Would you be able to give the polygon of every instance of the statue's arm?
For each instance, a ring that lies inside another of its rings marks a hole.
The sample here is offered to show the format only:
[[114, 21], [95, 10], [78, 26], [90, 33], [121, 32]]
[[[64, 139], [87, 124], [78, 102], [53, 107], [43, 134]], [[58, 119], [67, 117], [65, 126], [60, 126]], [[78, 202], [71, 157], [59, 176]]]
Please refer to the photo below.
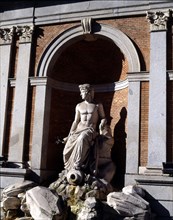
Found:
[[77, 128], [77, 126], [80, 121], [80, 115], [79, 108], [79, 104], [78, 104], [75, 109], [75, 117], [70, 129], [69, 135], [63, 139], [65, 143], [66, 143], [71, 134], [73, 134], [73, 133]]
[[105, 115], [104, 109], [102, 104], [99, 104], [98, 108], [99, 114], [101, 121], [99, 126], [99, 130], [102, 131], [104, 128], [107, 122]]
[[75, 109], [75, 117], [70, 130], [69, 135], [73, 133], [77, 128], [78, 123], [79, 125], [80, 119], [79, 104], [78, 104]]

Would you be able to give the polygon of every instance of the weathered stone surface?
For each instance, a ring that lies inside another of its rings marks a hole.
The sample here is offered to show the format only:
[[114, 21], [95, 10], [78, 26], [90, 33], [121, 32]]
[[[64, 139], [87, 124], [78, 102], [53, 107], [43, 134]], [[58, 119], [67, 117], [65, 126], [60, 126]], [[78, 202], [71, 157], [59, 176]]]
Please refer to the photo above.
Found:
[[56, 197], [51, 191], [51, 190], [45, 187], [42, 187], [38, 186], [31, 189], [26, 192], [26, 203], [29, 208], [31, 216], [35, 219], [50, 220], [54, 217], [52, 216], [61, 215], [62, 213], [62, 209], [61, 205], [60, 198], [57, 194]]
[[90, 197], [86, 199], [84, 203], [83, 207], [80, 211], [77, 216], [77, 220], [93, 220], [98, 219], [97, 216], [98, 218], [97, 209], [96, 211], [97, 207], [97, 202], [95, 198], [96, 197]]
[[7, 211], [7, 210], [11, 210], [12, 208], [12, 210], [17, 209], [20, 207], [20, 199], [19, 199], [16, 197], [8, 197], [4, 199], [3, 198], [2, 204], [3, 208]]
[[31, 217], [21, 217], [19, 218], [15, 219], [17, 220], [33, 220], [33, 218]]
[[[125, 187], [122, 191], [124, 192], [114, 192], [110, 193], [107, 197], [107, 203], [109, 206], [114, 208], [119, 214], [120, 215], [126, 217], [135, 217], [135, 219], [147, 219], [148, 216], [150, 216], [150, 210], [149, 203], [143, 199], [140, 195], [143, 195], [144, 195], [143, 189], [139, 187], [135, 186], [127, 186], [129, 187]], [[139, 195], [137, 193], [141, 194]]]
[[18, 213], [16, 209], [14, 210], [8, 210], [6, 214], [5, 219], [6, 219], [10, 220], [8, 219], [13, 220], [17, 217], [17, 213]]
[[145, 193], [144, 189], [143, 189], [140, 187], [136, 185], [130, 185], [125, 187], [122, 189], [122, 192], [125, 194], [137, 194], [141, 196], [142, 197], [146, 196], [145, 195]]
[[4, 189], [2, 192], [2, 196], [5, 197], [10, 197], [14, 196], [13, 197], [18, 195], [18, 194], [23, 192], [35, 186], [37, 186], [35, 185], [37, 184], [32, 181], [25, 181], [21, 183], [16, 183], [9, 186], [5, 188]]

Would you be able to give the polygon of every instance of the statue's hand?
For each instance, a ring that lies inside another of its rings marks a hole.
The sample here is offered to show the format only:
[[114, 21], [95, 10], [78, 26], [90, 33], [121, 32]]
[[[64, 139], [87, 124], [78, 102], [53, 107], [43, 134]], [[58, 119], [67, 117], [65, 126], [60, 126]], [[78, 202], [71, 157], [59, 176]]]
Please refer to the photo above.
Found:
[[68, 136], [64, 138], [63, 139], [64, 144], [67, 142], [68, 138]]
[[101, 132], [104, 128], [104, 124], [102, 123], [100, 123], [99, 128], [99, 129]]
[[103, 131], [104, 127], [105, 129], [106, 123], [106, 119], [102, 119], [100, 125], [99, 126], [99, 130], [102, 131]]

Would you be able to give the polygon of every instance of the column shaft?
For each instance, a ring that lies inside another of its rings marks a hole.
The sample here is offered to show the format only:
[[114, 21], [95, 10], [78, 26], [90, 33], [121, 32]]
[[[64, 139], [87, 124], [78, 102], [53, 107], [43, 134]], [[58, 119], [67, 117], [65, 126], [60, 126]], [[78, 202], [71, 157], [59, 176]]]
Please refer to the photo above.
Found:
[[28, 80], [30, 64], [31, 42], [29, 42], [23, 43], [23, 42], [19, 44], [19, 53], [18, 57], [17, 74], [15, 92], [14, 103], [14, 107], [12, 121], [12, 125], [10, 139], [9, 154], [9, 158], [7, 159], [11, 162], [22, 163], [23, 161], [24, 142], [25, 136], [25, 132], [26, 110], [27, 106], [28, 84]]
[[0, 45], [0, 54], [1, 58], [0, 69], [1, 87], [0, 104], [1, 108], [0, 106], [0, 156], [3, 156], [4, 141], [6, 126], [7, 107], [8, 97], [8, 82], [10, 67], [11, 49], [11, 44], [3, 44], [5, 45]]
[[129, 82], [129, 87], [128, 106], [128, 126], [127, 130], [128, 132], [127, 139], [127, 143], [126, 162], [126, 174], [131, 173], [136, 174], [138, 173], [139, 161], [139, 124], [140, 104], [140, 81], [135, 81], [137, 82]]
[[166, 87], [167, 83], [166, 60], [166, 31], [161, 31], [151, 32], [151, 39], [150, 62], [150, 76], [149, 99], [149, 122], [148, 155], [148, 167], [162, 167], [162, 162], [166, 162], [166, 92], [167, 88]]
[[32, 145], [31, 166], [34, 171], [35, 170], [46, 169], [47, 159], [48, 140], [49, 124], [50, 111], [51, 93], [51, 89], [46, 86], [48, 85], [44, 84], [42, 85], [36, 86], [35, 106], [34, 115], [33, 136], [32, 141]]

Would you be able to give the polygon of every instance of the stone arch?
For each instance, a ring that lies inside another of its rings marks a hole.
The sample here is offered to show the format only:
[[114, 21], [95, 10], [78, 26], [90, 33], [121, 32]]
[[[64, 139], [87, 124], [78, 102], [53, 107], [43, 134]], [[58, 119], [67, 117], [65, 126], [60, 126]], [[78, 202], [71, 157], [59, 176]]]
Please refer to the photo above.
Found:
[[[54, 56], [56, 53], [56, 60], [57, 58], [57, 53], [61, 54], [61, 51], [65, 48], [69, 46], [69, 44], [73, 43], [77, 41], [81, 38], [83, 38], [83, 31], [82, 26], [78, 26], [69, 29], [64, 32], [59, 36], [57, 36], [44, 52], [40, 61], [37, 73], [37, 76], [42, 77], [42, 76], [46, 77], [48, 72], [52, 67], [55, 61], [55, 56]], [[140, 63], [138, 54], [131, 40], [121, 31], [116, 28], [114, 28], [104, 24], [99, 24], [100, 26], [99, 28], [95, 28], [94, 33], [94, 34], [98, 34], [106, 37], [112, 40], [120, 49], [127, 59], [129, 67], [129, 72], [139, 72], [140, 70]]]

